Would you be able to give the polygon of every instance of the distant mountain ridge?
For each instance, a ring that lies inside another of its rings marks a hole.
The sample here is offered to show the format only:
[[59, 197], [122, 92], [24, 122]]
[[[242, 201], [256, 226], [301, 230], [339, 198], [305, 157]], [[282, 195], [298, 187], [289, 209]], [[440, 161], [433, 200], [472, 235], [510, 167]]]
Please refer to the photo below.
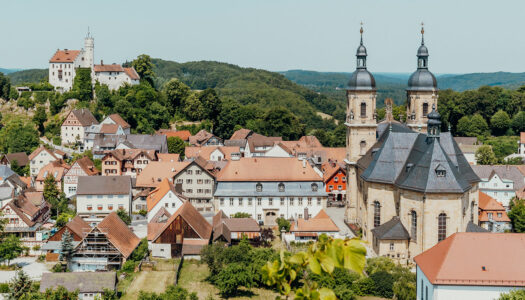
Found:
[[0, 73], [6, 74], [6, 75], [14, 72], [21, 71], [21, 69], [10, 69], [0, 68]]

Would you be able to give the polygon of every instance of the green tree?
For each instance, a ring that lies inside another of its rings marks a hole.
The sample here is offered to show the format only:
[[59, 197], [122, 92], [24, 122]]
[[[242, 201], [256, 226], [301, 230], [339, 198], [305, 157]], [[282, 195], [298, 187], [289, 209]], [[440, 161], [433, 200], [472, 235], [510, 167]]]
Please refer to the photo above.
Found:
[[469, 132], [467, 136], [481, 136], [486, 135], [488, 134], [488, 130], [489, 128], [487, 123], [483, 117], [479, 114], [474, 114], [470, 120], [471, 124], [470, 125]]
[[252, 216], [248, 213], [240, 212], [238, 212], [236, 213], [232, 215], [231, 214], [231, 218], [249, 218]]
[[61, 228], [65, 226], [65, 225], [75, 216], [69, 213], [63, 212], [58, 215], [55, 226], [59, 228]]
[[10, 93], [11, 87], [10, 79], [2, 73], [0, 71], [0, 98], [2, 99], [9, 100]]
[[93, 91], [91, 75], [91, 68], [77, 68], [75, 77], [73, 83], [72, 91], [77, 94], [79, 100], [84, 101], [88, 101], [92, 99], [93, 95]]
[[312, 132], [312, 133], [319, 141], [323, 146], [328, 147], [332, 145], [332, 138], [329, 133], [325, 132], [327, 131], [322, 129], [317, 129]]
[[190, 93], [190, 95], [185, 98], [183, 102], [183, 108], [182, 110], [187, 117], [191, 120], [196, 121], [203, 120], [205, 117], [205, 110], [201, 102], [195, 93]]
[[53, 174], [48, 174], [48, 175], [44, 180], [44, 186], [43, 195], [45, 200], [51, 204], [52, 214], [58, 217], [58, 216], [60, 212], [60, 201], [61, 203], [60, 195], [60, 191], [59, 191], [54, 178]]
[[122, 208], [117, 210], [117, 214], [120, 218], [126, 225], [130, 225], [131, 223], [131, 218], [128, 212]]
[[389, 273], [385, 271], [379, 271], [370, 275], [370, 277], [374, 282], [375, 289], [374, 294], [381, 297], [386, 298], [391, 298], [393, 295], [393, 288], [394, 280], [393, 276]]
[[9, 99], [13, 100], [17, 100], [19, 95], [17, 90], [15, 89], [17, 88], [11, 87], [9, 95]]
[[29, 277], [24, 271], [21, 270], [17, 272], [15, 276], [9, 284], [9, 299], [17, 300], [22, 298], [23, 295], [30, 292], [32, 287], [33, 282], [31, 281]]
[[172, 299], [177, 300], [198, 300], [196, 293], [190, 293], [185, 289], [179, 286], [169, 285], [164, 293], [158, 294], [151, 292], [146, 292], [142, 291], [139, 293], [138, 300], [168, 300]]
[[512, 129], [517, 133], [521, 132], [525, 132], [525, 111], [521, 111], [514, 115], [514, 116], [512, 119], [511, 126], [512, 124]]
[[525, 290], [521, 289], [515, 289], [517, 290], [512, 290], [508, 293], [502, 293], [499, 298], [498, 300], [521, 300], [525, 299]]
[[210, 120], [215, 124], [220, 111], [221, 103], [220, 99], [217, 94], [217, 92], [213, 89], [209, 88], [199, 93], [198, 98], [201, 104], [203, 111], [203, 118]]
[[62, 235], [61, 243], [61, 247], [59, 255], [59, 260], [62, 261], [66, 262], [66, 266], [69, 266], [69, 264], [74, 253], [73, 237], [67, 228]]
[[7, 237], [3, 238], [0, 244], [0, 258], [2, 261], [6, 261], [7, 265], [9, 265], [11, 260], [19, 256], [23, 251], [22, 243], [21, 242], [19, 238], [14, 235], [10, 234], [11, 235], [7, 235]]
[[489, 165], [494, 164], [498, 161], [493, 151], [491, 146], [487, 145], [483, 145], [477, 149], [475, 154], [476, 162], [481, 165]]
[[514, 199], [510, 201], [510, 210], [508, 213], [509, 218], [511, 219], [513, 231], [519, 233], [524, 233], [525, 231], [525, 200], [521, 199], [514, 198]]
[[154, 80], [156, 76], [154, 70], [153, 71], [154, 66], [149, 55], [143, 54], [139, 55], [136, 59], [131, 62], [132, 66], [136, 71], [140, 77], [141, 81], [144, 81], [148, 83], [152, 86], [154, 86], [154, 84], [153, 80]]
[[456, 133], [460, 136], [470, 136], [471, 128], [471, 121], [469, 116], [462, 116], [464, 117], [460, 118], [457, 124], [456, 129]]
[[268, 136], [282, 136], [286, 140], [296, 140], [300, 138], [304, 133], [304, 126], [296, 116], [287, 109], [283, 107], [275, 107], [268, 110], [260, 122], [257, 123], [252, 129], [261, 133]]
[[287, 232], [289, 231], [291, 226], [290, 221], [287, 220], [287, 219], [279, 217], [279, 218], [276, 219], [276, 221], [278, 225], [279, 231], [283, 229]]
[[35, 124], [37, 124], [38, 130], [42, 136], [45, 132], [44, 124], [47, 120], [47, 116], [45, 107], [39, 105], [37, 108], [35, 113], [32, 119]]
[[182, 157], [184, 157], [185, 150], [186, 144], [181, 138], [177, 137], [169, 137], [167, 138], [168, 152], [170, 153], [174, 153], [178, 154]]
[[[27, 300], [39, 299], [46, 300], [77, 300], [78, 298], [78, 292], [76, 291], [69, 292], [66, 288], [62, 286], [59, 286], [54, 289], [48, 289], [43, 293], [34, 292], [32, 295], [35, 298], [29, 298], [28, 296]], [[42, 297], [40, 298], [36, 298], [35, 296]]]
[[39, 144], [39, 136], [38, 131], [34, 128], [32, 124], [26, 124], [20, 119], [11, 119], [0, 131], [0, 151], [6, 153], [25, 152], [28, 154], [32, 152]]
[[185, 84], [175, 78], [166, 83], [163, 90], [166, 96], [167, 100], [171, 107], [172, 112], [176, 111], [180, 111], [180, 107], [191, 93], [190, 88]]
[[511, 120], [508, 114], [504, 110], [500, 110], [494, 114], [491, 119], [491, 127], [493, 134], [497, 136], [505, 134], [510, 127], [511, 123]]
[[254, 286], [253, 277], [250, 269], [246, 268], [244, 264], [234, 263], [228, 265], [222, 270], [219, 272], [215, 278], [215, 281], [222, 297], [228, 298], [237, 295], [239, 287], [252, 288], [250, 287]]

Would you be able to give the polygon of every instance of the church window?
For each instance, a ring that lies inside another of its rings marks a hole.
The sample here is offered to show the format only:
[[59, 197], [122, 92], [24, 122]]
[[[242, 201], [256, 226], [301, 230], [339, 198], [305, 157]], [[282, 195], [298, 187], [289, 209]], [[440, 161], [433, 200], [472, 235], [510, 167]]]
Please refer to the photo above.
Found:
[[423, 103], [423, 116], [426, 117], [428, 113], [428, 103]]
[[362, 118], [366, 118], [366, 103], [361, 103], [360, 107], [361, 117]]
[[417, 214], [415, 211], [411, 211], [411, 238], [415, 243], [417, 240]]
[[445, 213], [441, 213], [438, 217], [438, 243], [446, 238], [447, 226], [446, 221], [447, 217]]
[[360, 155], [365, 155], [366, 153], [366, 143], [365, 141], [361, 141], [360, 144]]
[[374, 204], [374, 227], [378, 227], [380, 224], [380, 213], [381, 207], [379, 202], [377, 201], [375, 201]]
[[394, 251], [394, 243], [390, 243], [390, 251]]

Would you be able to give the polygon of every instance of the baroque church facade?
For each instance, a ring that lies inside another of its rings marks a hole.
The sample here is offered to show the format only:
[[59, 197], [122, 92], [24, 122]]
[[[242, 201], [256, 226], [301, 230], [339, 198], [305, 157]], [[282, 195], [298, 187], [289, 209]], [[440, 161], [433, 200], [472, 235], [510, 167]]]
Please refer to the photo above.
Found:
[[478, 197], [478, 179], [450, 133], [441, 131], [440, 115], [437, 111], [438, 91], [436, 78], [428, 69], [428, 50], [424, 43], [424, 32], [422, 28], [422, 41], [417, 53], [417, 69], [409, 78], [407, 92], [407, 120], [402, 123], [394, 120], [392, 113], [392, 100], [387, 98], [385, 120], [377, 121], [376, 108], [376, 85], [374, 77], [366, 68], [367, 52], [363, 42], [363, 30], [361, 27], [361, 42], [357, 50], [357, 67], [347, 86], [347, 121], [346, 159], [348, 179], [346, 221], [361, 228], [364, 241], [368, 242], [376, 255], [389, 257], [403, 261], [411, 261], [413, 257], [430, 248], [453, 233], [480, 230], [477, 225]]

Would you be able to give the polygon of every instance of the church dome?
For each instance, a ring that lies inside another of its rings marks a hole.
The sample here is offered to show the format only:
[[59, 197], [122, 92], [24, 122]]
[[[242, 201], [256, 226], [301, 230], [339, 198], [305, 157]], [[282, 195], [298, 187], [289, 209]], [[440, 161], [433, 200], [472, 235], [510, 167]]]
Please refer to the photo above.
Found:
[[423, 56], [429, 56], [428, 48], [423, 44], [419, 47], [417, 54], [418, 57]]
[[371, 73], [367, 69], [361, 68], [354, 71], [354, 72], [347, 86], [347, 90], [368, 91], [372, 91], [376, 89], [376, 84], [375, 79]]
[[357, 56], [367, 56], [367, 52], [366, 47], [362, 44], [360, 44], [357, 50], [356, 55]]
[[408, 81], [408, 91], [437, 91], [437, 81], [434, 75], [427, 69], [420, 68], [416, 70], [410, 77]]

